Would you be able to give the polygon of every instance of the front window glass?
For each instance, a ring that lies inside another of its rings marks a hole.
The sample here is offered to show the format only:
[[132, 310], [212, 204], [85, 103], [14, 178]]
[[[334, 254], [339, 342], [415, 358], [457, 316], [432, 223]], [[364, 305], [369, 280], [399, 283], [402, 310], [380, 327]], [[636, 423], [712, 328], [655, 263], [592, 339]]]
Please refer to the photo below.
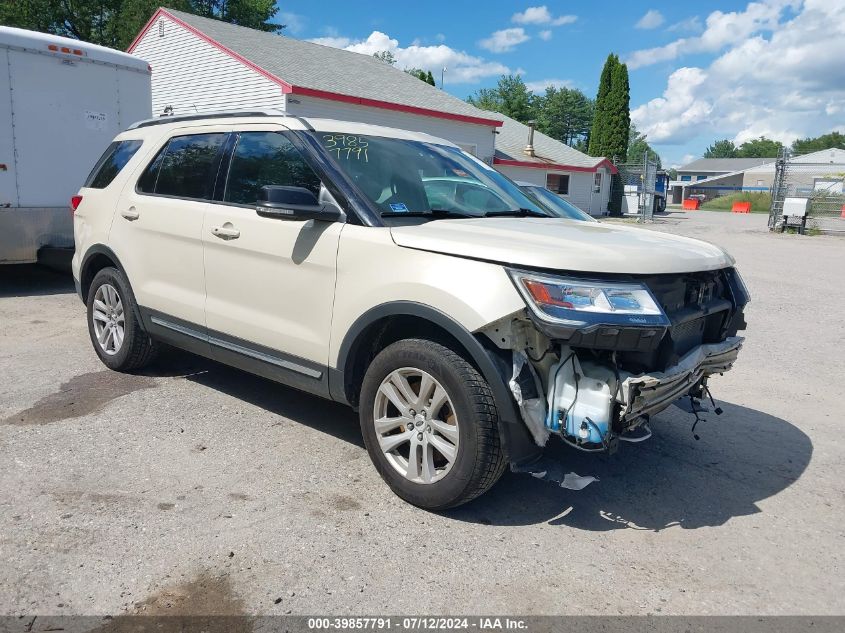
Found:
[[537, 186], [524, 187], [528, 193], [536, 198], [538, 202], [559, 217], [583, 221], [595, 222], [595, 219], [577, 207], [545, 188]]
[[251, 204], [257, 201], [262, 188], [267, 185], [296, 186], [306, 188], [316, 195], [320, 194], [320, 180], [288, 138], [277, 132], [242, 132], [240, 136], [232, 158], [224, 197], [225, 201], [240, 204]]
[[512, 182], [478, 159], [456, 148], [426, 142], [375, 136], [348, 135], [339, 133], [317, 132], [315, 138], [384, 217], [418, 216], [445, 217], [478, 217], [502, 215], [535, 215], [548, 217], [552, 215], [527, 196]]

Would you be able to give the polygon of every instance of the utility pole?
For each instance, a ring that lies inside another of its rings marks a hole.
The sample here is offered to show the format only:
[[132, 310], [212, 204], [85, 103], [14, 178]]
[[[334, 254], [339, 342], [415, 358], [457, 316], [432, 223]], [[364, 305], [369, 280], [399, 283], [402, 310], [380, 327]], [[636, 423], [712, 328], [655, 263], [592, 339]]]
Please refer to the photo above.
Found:
[[444, 89], [444, 75], [447, 70], [447, 67], [443, 67], [441, 70], [441, 90]]

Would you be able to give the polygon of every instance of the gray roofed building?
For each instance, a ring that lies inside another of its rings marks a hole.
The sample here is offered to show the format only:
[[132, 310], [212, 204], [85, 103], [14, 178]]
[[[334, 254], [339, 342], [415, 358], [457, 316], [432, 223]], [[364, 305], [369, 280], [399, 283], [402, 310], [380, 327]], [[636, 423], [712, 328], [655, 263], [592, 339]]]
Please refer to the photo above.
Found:
[[712, 173], [727, 173], [740, 171], [774, 161], [774, 158], [700, 158], [676, 169], [679, 172]]
[[608, 161], [603, 157], [591, 157], [561, 142], [535, 130], [533, 137], [533, 153], [528, 155], [525, 151], [529, 136], [529, 126], [504, 115], [497, 114], [503, 121], [503, 126], [499, 129], [495, 145], [495, 163], [506, 164], [501, 161], [516, 161], [548, 166], [593, 168]]
[[[329, 93], [333, 96], [344, 96], [471, 118], [496, 125], [501, 120], [497, 115], [481, 110], [462, 100], [374, 57], [276, 34], [269, 33], [171, 9], [159, 9], [160, 13], [168, 14], [175, 21], [188, 26], [204, 39], [212, 41], [218, 48], [235, 54], [257, 70], [276, 79], [289, 93], [316, 96], [315, 92]], [[133, 50], [137, 40], [129, 48]]]

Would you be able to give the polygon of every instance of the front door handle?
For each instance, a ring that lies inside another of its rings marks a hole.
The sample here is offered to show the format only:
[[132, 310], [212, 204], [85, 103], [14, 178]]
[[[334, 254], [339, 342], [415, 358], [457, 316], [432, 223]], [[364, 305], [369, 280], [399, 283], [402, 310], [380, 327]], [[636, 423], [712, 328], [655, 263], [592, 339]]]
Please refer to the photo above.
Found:
[[121, 212], [122, 217], [129, 221], [133, 221], [137, 220], [140, 216], [139, 212], [138, 212], [134, 206], [126, 209]]
[[227, 240], [237, 239], [240, 235], [240, 231], [232, 226], [229, 222], [223, 225], [224, 226], [213, 227], [211, 231], [216, 237]]

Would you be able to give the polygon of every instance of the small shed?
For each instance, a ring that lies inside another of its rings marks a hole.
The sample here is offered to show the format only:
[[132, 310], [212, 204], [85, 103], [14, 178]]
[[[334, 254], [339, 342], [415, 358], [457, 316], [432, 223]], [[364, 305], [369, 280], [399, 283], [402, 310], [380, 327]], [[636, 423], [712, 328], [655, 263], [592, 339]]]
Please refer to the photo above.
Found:
[[148, 61], [152, 68], [152, 108], [154, 116], [169, 112], [180, 114], [240, 108], [274, 108], [299, 116], [323, 117], [383, 125], [432, 134], [451, 141], [489, 163], [493, 161], [495, 130], [502, 125], [501, 115], [481, 110], [374, 57], [231, 24], [170, 9], [159, 8], [129, 47], [130, 52]]
[[607, 212], [611, 186], [611, 174], [618, 172], [616, 168], [607, 158], [589, 156], [520, 122], [500, 114], [504, 123], [498, 131], [495, 146], [494, 167], [514, 180], [525, 181], [544, 186], [591, 215], [602, 215]]

